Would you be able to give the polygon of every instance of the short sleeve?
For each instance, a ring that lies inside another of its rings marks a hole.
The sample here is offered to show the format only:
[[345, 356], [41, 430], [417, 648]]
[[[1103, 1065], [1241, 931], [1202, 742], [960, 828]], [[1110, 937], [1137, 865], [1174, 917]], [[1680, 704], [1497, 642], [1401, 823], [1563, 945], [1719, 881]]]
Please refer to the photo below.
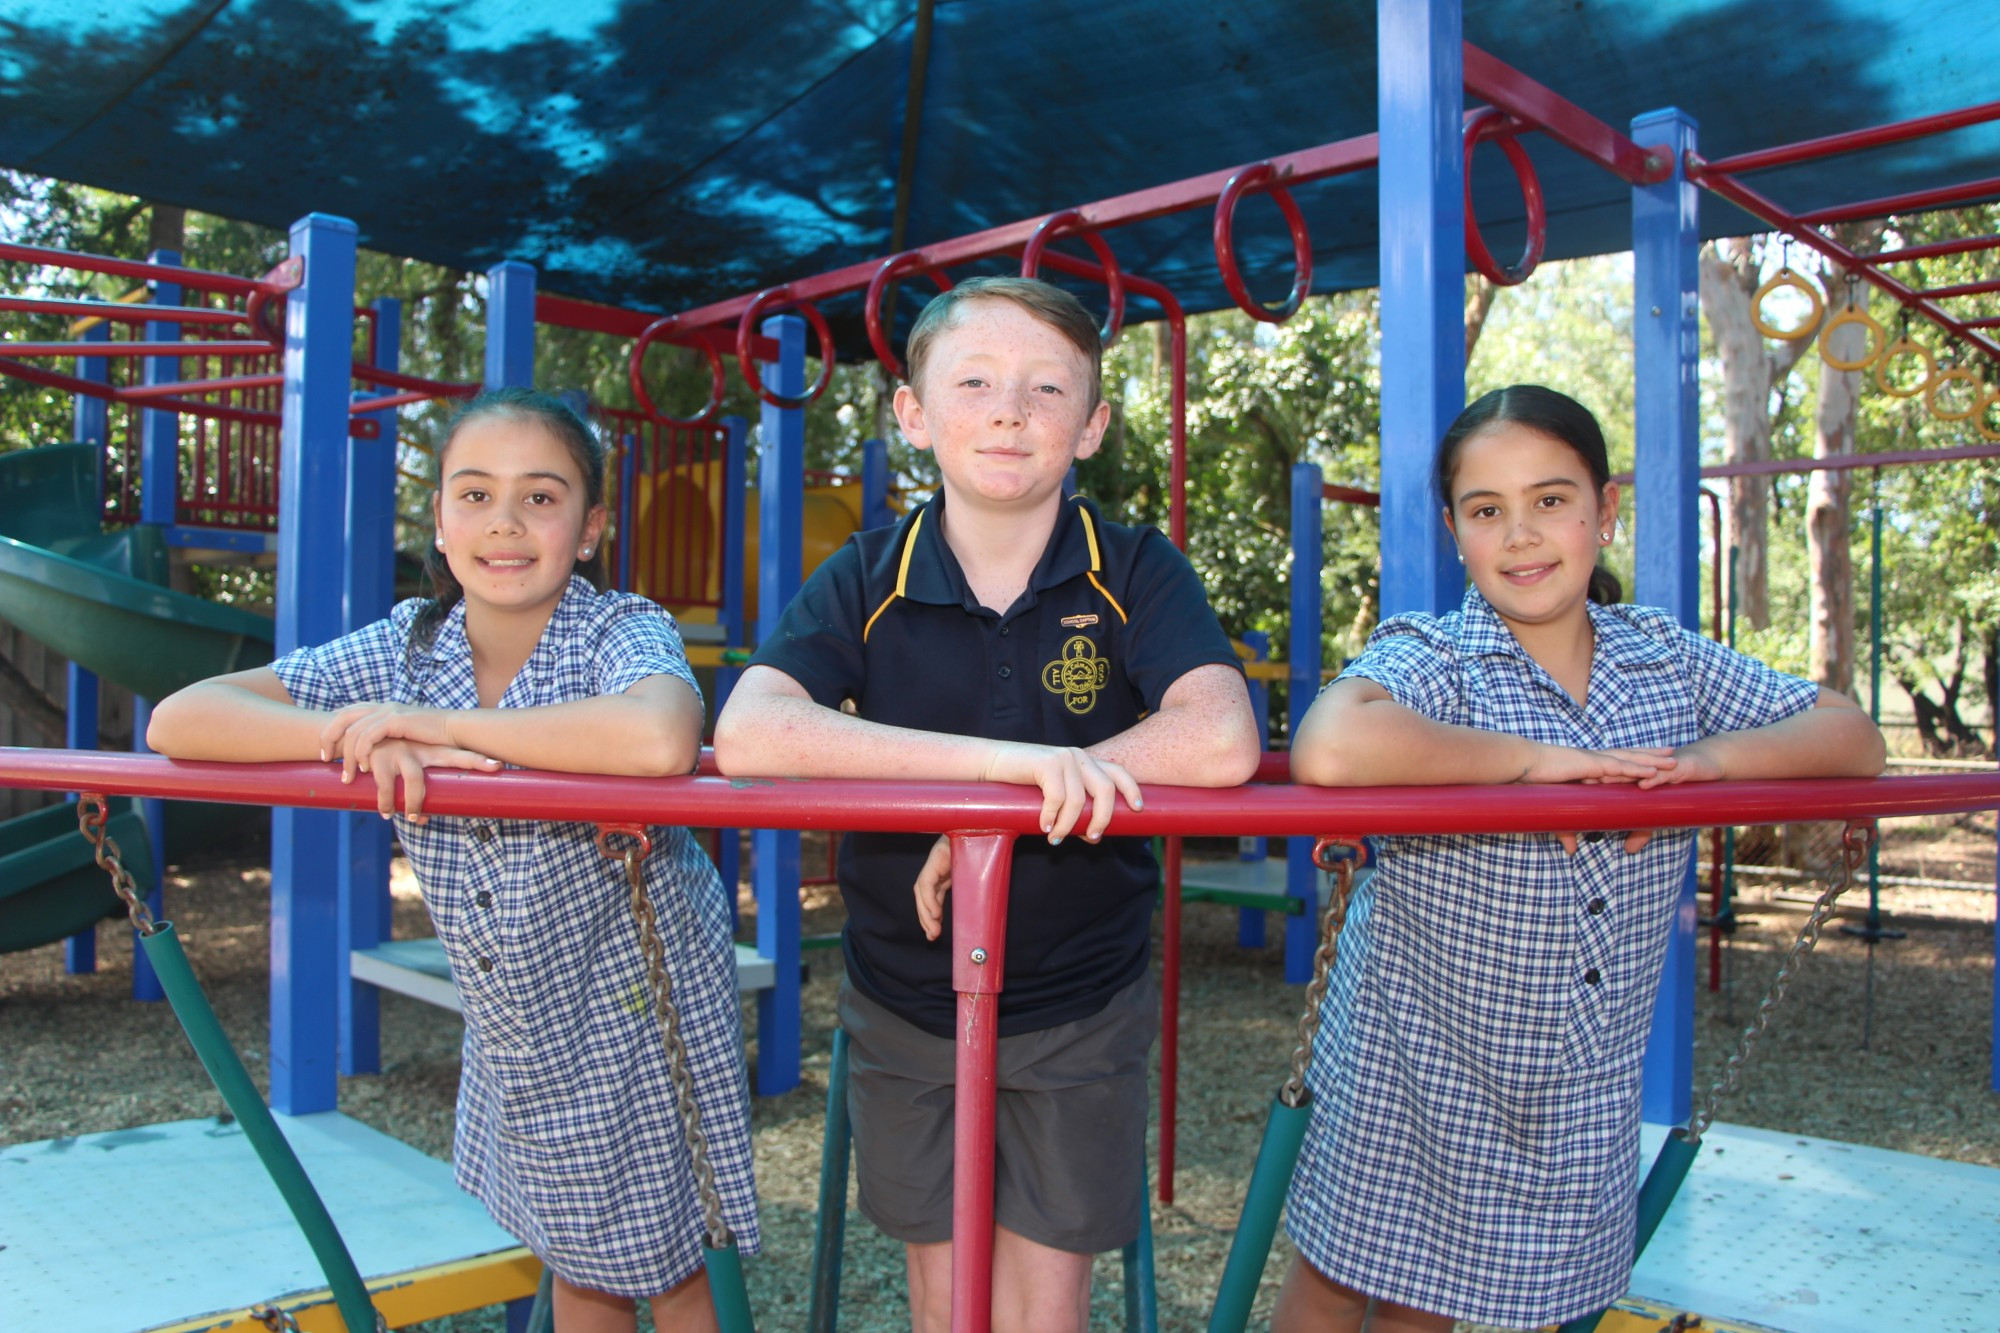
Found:
[[1402, 615], [1382, 624], [1372, 633], [1362, 653], [1348, 664], [1337, 679], [1362, 678], [1381, 686], [1396, 703], [1432, 721], [1465, 726], [1468, 716], [1460, 683], [1459, 656], [1456, 644], [1440, 630], [1439, 620]]
[[1125, 671], [1148, 712], [1159, 709], [1169, 688], [1184, 675], [1204, 665], [1226, 665], [1240, 672], [1242, 664], [1209, 601], [1199, 577], [1184, 555], [1165, 536], [1150, 528], [1143, 536], [1126, 589], [1128, 625]]
[[294, 703], [301, 708], [329, 712], [357, 703], [391, 701], [406, 654], [410, 627], [423, 603], [414, 599], [395, 606], [390, 616], [326, 644], [297, 649], [273, 662], [272, 667]]
[[641, 680], [657, 675], [669, 675], [686, 683], [700, 700], [701, 692], [687, 659], [677, 625], [669, 612], [649, 599], [628, 595], [610, 595], [608, 616], [594, 659], [594, 692], [601, 696], [621, 695]]
[[769, 666], [783, 672], [799, 683], [816, 703], [836, 708], [847, 698], [860, 696], [865, 682], [863, 643], [865, 624], [861, 608], [863, 579], [859, 548], [851, 541], [820, 564], [786, 608], [775, 630], [753, 653], [750, 664]]
[[1813, 682], [1774, 669], [1723, 644], [1676, 626], [1678, 640], [1675, 647], [1688, 673], [1694, 691], [1698, 726], [1702, 735], [1747, 730], [1778, 722], [1814, 707], [1820, 688]]

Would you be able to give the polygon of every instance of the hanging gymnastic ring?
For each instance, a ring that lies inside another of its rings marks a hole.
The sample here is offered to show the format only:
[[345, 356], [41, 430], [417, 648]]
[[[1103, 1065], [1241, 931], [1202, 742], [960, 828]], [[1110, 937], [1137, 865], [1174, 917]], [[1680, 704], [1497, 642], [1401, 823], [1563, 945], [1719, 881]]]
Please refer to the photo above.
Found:
[[[781, 409], [802, 408], [822, 395], [828, 386], [835, 363], [834, 339], [826, 319], [812, 302], [791, 300], [789, 284], [763, 290], [756, 294], [745, 308], [737, 326], [736, 349], [740, 369], [746, 382], [763, 402]], [[816, 335], [821, 363], [819, 375], [802, 394], [790, 395], [768, 389], [757, 370], [751, 347], [755, 321], [765, 307], [784, 301], [804, 316]]]
[[1975, 428], [1982, 439], [1991, 442], [2000, 442], [2000, 430], [1990, 429], [1987, 424], [1987, 418], [1996, 406], [2000, 406], [2000, 387], [1996, 387], [1986, 395], [1975, 409], [1972, 419]]
[[[1752, 299], [1750, 313], [1753, 324], [1763, 336], [1784, 341], [1797, 341], [1812, 337], [1824, 312], [1825, 302], [1819, 289], [1785, 265], [1758, 288]], [[1761, 308], [1764, 298], [1779, 287], [1792, 287], [1804, 293], [1813, 306], [1808, 317], [1792, 330], [1782, 330], [1764, 319]]]
[[[1291, 318], [1310, 293], [1313, 271], [1311, 242], [1307, 225], [1289, 190], [1275, 182], [1275, 167], [1267, 160], [1241, 169], [1229, 179], [1217, 201], [1213, 227], [1213, 241], [1219, 272], [1225, 287], [1239, 308], [1256, 320], [1276, 324]], [[1233, 220], [1236, 207], [1243, 193], [1260, 186], [1276, 202], [1285, 219], [1293, 243], [1295, 275], [1291, 290], [1281, 305], [1267, 306], [1252, 297], [1241, 275], [1233, 241]]]
[[[1095, 254], [1103, 269], [1109, 304], [1105, 323], [1100, 328], [1101, 339], [1106, 345], [1115, 340], [1122, 328], [1125, 304], [1122, 270], [1108, 244], [1094, 230], [1079, 230], [1077, 234]], [[1032, 235], [1023, 251], [1021, 277], [1038, 278], [1041, 255], [1046, 245], [1069, 227], [1081, 227], [1083, 219], [1079, 210], [1065, 210], [1046, 217]]]
[[[1881, 390], [1894, 397], [1909, 398], [1922, 394], [1928, 389], [1938, 373], [1934, 355], [1928, 348], [1911, 340], [1905, 335], [1885, 348], [1876, 360], [1874, 366], [1874, 378]], [[1916, 355], [1922, 358], [1925, 368], [1925, 374], [1922, 380], [1908, 388], [1898, 387], [1888, 377], [1887, 371], [1892, 361], [1903, 355]]]
[[[1970, 370], [1953, 365], [1941, 371], [1931, 379], [1924, 390], [1926, 406], [1937, 419], [1948, 422], [1965, 421], [1979, 411], [1984, 401], [1983, 387]], [[1972, 387], [1973, 402], [1962, 411], [1948, 411], [1941, 409], [1938, 403], [1938, 391], [1951, 381], [1964, 381]]]
[[[1469, 259], [1481, 274], [1500, 287], [1518, 285], [1529, 277], [1542, 259], [1547, 239], [1547, 219], [1545, 202], [1537, 173], [1517, 135], [1528, 126], [1497, 108], [1488, 106], [1473, 113], [1464, 127], [1464, 186], [1465, 242]], [[1526, 210], [1527, 239], [1521, 258], [1515, 265], [1503, 268], [1496, 262], [1481, 236], [1473, 204], [1470, 165], [1476, 145], [1489, 138], [1496, 142], [1514, 170]]]
[[[1833, 317], [1819, 332], [1818, 351], [1823, 361], [1836, 371], [1849, 372], [1865, 370], [1879, 360], [1888, 347], [1889, 342], [1885, 328], [1861, 307], [1850, 304]], [[1841, 357], [1829, 351], [1829, 340], [1834, 331], [1846, 324], [1859, 324], [1869, 335], [1866, 354], [1855, 359]]]
[[881, 317], [880, 305], [885, 289], [898, 278], [922, 272], [931, 279], [941, 292], [949, 291], [953, 285], [939, 270], [924, 266], [922, 251], [905, 251], [884, 261], [871, 277], [864, 303], [864, 317], [868, 339], [881, 365], [897, 378], [906, 378], [904, 365], [889, 344], [887, 330]]
[[645, 387], [642, 374], [643, 357], [651, 343], [671, 331], [678, 322], [679, 315], [668, 315], [651, 323], [640, 334], [628, 358], [628, 377], [635, 399], [648, 417], [658, 422], [677, 427], [691, 427], [704, 424], [711, 419], [722, 403], [726, 385], [726, 375], [720, 355], [711, 343], [704, 341], [696, 344], [708, 359], [711, 373], [711, 388], [707, 400], [697, 413], [687, 418], [675, 417], [660, 410]]

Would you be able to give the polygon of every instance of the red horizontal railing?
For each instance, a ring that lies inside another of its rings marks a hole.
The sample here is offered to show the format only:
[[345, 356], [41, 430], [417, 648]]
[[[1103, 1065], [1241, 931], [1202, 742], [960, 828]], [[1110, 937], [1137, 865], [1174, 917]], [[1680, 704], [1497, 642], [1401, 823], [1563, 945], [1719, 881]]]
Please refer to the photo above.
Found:
[[[1324, 788], [1253, 784], [1229, 790], [1148, 786], [1143, 810], [1119, 809], [1110, 831], [1120, 836], [1517, 833], [1880, 819], [2000, 808], [2000, 772], [1905, 777], [1703, 783], [1652, 789], [1599, 785]], [[563, 821], [926, 833], [975, 829], [1039, 836], [1042, 804], [1039, 794], [1015, 785], [921, 781], [748, 779], [701, 776], [649, 779], [511, 771], [494, 775], [435, 769], [426, 774], [428, 813]], [[373, 809], [373, 782], [340, 783], [337, 766], [313, 762], [248, 764], [176, 761], [156, 756], [0, 747], [0, 786], [325, 809]]]

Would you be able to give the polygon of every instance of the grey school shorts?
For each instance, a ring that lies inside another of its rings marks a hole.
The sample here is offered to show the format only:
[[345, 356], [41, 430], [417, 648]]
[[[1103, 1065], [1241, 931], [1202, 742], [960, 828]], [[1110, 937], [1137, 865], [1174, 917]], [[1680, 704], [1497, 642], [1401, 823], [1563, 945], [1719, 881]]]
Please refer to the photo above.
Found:
[[[1079, 1254], [1118, 1249], [1138, 1238], [1143, 1208], [1148, 1053], [1159, 1028], [1159, 989], [1149, 972], [1113, 996], [1101, 1012], [1052, 1028], [1000, 1039], [998, 1046], [994, 1212], [997, 1223], [1042, 1245]], [[952, 1239], [955, 1046], [904, 1021], [843, 982], [838, 1000], [838, 1019], [849, 1035], [849, 1108], [854, 1137], [860, 1209], [884, 1234], [907, 1244], [931, 1244]]]

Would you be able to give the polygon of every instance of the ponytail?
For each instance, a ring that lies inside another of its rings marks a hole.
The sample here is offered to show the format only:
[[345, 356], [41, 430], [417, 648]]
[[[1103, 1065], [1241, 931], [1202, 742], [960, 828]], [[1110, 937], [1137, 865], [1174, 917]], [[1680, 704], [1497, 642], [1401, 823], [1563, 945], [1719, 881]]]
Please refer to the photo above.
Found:
[[1612, 605], [1623, 601], [1623, 590], [1621, 581], [1609, 570], [1599, 564], [1593, 568], [1588, 585], [1589, 600], [1600, 605]]

